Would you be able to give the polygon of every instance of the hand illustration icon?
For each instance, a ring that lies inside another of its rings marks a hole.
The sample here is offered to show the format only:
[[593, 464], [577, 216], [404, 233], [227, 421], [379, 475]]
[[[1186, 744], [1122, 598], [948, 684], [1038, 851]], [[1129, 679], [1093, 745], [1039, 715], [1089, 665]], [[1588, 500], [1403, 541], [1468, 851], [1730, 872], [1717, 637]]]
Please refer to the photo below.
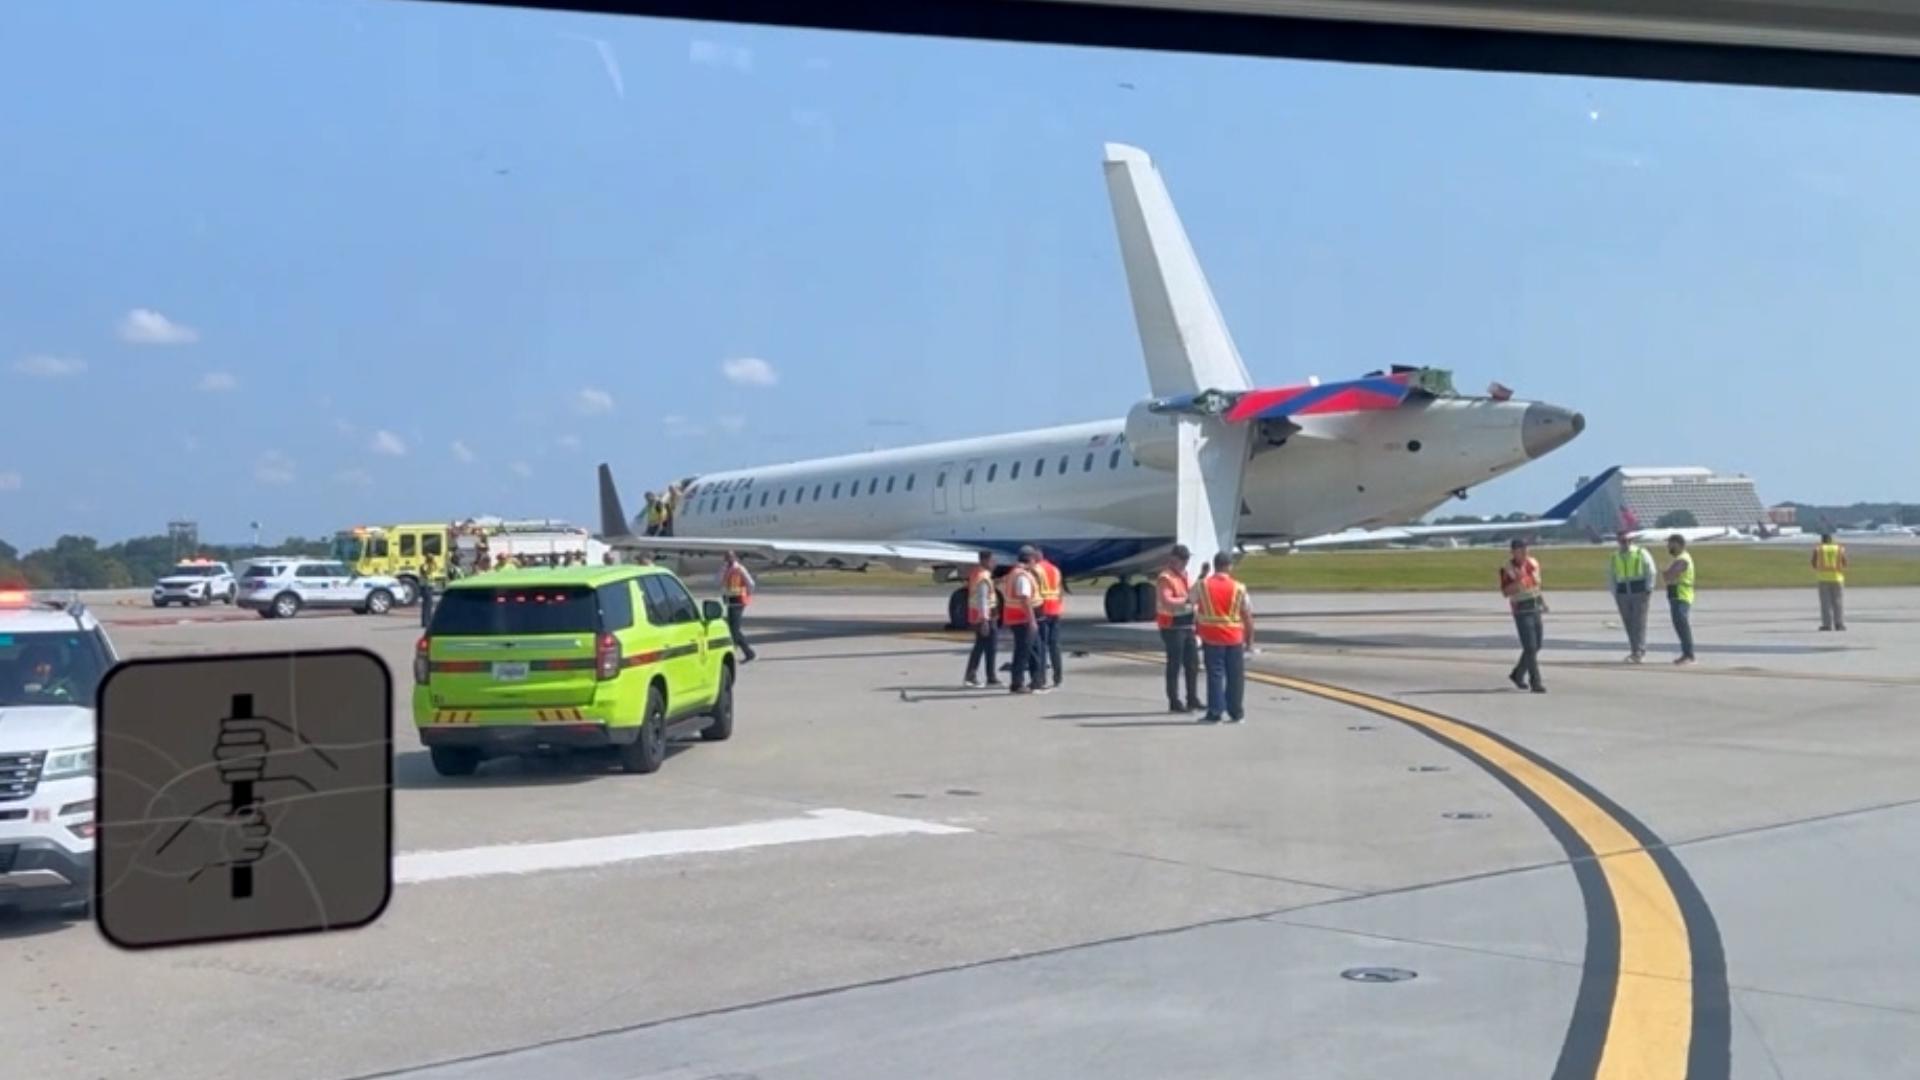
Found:
[[186, 876], [189, 881], [195, 881], [208, 870], [223, 868], [251, 870], [252, 865], [265, 856], [270, 844], [270, 826], [257, 804], [236, 811], [224, 800], [207, 805], [165, 835], [146, 861], [149, 867], [163, 874]]

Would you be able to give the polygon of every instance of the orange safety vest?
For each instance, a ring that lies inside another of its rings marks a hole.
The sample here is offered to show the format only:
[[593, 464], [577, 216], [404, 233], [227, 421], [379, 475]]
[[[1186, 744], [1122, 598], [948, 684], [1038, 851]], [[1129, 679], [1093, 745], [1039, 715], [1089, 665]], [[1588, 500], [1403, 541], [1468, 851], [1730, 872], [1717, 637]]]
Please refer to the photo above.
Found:
[[1041, 604], [1041, 614], [1048, 617], [1059, 617], [1063, 612], [1064, 604], [1061, 573], [1058, 567], [1044, 558], [1035, 565], [1035, 573]]
[[728, 602], [737, 603], [744, 607], [750, 602], [750, 594], [747, 584], [747, 575], [744, 568], [737, 564], [728, 568], [724, 580], [724, 593]]
[[1030, 584], [1029, 598], [1039, 595], [1034, 583], [1034, 575], [1027, 567], [1017, 565], [1001, 579], [1000, 585], [1004, 599], [1003, 621], [1009, 625], [1023, 624], [1029, 621], [1029, 614], [1025, 602], [1019, 599], [1016, 589], [1016, 582], [1023, 577]]
[[983, 581], [991, 581], [991, 571], [983, 567], [977, 567], [969, 576], [967, 583], [967, 616], [969, 625], [977, 626], [991, 617], [991, 602], [989, 598], [987, 609], [980, 607], [980, 596], [979, 587]]
[[1165, 592], [1173, 592], [1175, 601], [1185, 601], [1189, 595], [1190, 587], [1185, 575], [1171, 570], [1163, 570], [1159, 576], [1156, 586], [1156, 625], [1162, 629], [1172, 628], [1177, 613], [1166, 605]]
[[1528, 557], [1520, 567], [1516, 568], [1510, 560], [1501, 564], [1500, 579], [1503, 594], [1507, 595], [1512, 605], [1516, 606], [1524, 601], [1538, 601], [1542, 593], [1539, 578], [1540, 566], [1534, 558]]
[[1201, 582], [1195, 594], [1197, 633], [1204, 644], [1228, 646], [1245, 644], [1242, 611], [1246, 596], [1245, 588], [1227, 573], [1217, 572]]

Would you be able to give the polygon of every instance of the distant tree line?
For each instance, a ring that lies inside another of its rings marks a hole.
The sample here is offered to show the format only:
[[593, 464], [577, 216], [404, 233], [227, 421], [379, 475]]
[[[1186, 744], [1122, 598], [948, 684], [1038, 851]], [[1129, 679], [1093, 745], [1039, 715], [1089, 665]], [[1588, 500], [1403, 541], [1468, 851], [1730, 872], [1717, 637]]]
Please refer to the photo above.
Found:
[[102, 547], [95, 538], [77, 535], [63, 535], [51, 546], [22, 554], [13, 546], [0, 539], [0, 584], [22, 584], [35, 588], [119, 588], [147, 586], [166, 574], [180, 559], [201, 557], [231, 564], [270, 554], [324, 555], [330, 550], [330, 540], [290, 537], [281, 544], [266, 547], [201, 544], [189, 551], [180, 551], [175, 540], [163, 535], [136, 537]]
[[1810, 531], [1826, 528], [1846, 528], [1855, 526], [1874, 528], [1887, 524], [1896, 524], [1906, 526], [1920, 526], [1920, 505], [1895, 502], [1866, 502], [1847, 505], [1821, 505], [1790, 502], [1784, 504], [1796, 508], [1797, 524]]

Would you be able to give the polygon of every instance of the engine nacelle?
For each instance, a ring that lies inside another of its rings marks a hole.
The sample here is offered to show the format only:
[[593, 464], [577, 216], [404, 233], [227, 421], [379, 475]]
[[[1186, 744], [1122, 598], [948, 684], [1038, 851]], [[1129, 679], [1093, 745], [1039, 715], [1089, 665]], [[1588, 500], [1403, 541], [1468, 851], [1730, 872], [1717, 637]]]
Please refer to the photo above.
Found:
[[1126, 418], [1124, 428], [1125, 437], [1133, 455], [1143, 466], [1171, 472], [1178, 470], [1178, 444], [1177, 419], [1174, 415], [1152, 412], [1150, 401], [1142, 401], [1131, 408]]

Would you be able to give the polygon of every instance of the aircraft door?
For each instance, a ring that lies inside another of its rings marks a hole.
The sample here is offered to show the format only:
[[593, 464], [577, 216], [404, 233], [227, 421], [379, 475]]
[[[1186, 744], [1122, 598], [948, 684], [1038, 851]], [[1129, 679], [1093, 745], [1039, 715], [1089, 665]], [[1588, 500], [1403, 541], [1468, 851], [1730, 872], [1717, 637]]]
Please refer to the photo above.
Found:
[[932, 494], [933, 510], [935, 514], [944, 514], [948, 512], [948, 500], [947, 483], [956, 477], [955, 463], [951, 461], [939, 463], [930, 488]]
[[976, 509], [975, 500], [975, 487], [981, 467], [981, 459], [968, 460], [961, 475], [960, 504], [963, 511], [972, 512]]

